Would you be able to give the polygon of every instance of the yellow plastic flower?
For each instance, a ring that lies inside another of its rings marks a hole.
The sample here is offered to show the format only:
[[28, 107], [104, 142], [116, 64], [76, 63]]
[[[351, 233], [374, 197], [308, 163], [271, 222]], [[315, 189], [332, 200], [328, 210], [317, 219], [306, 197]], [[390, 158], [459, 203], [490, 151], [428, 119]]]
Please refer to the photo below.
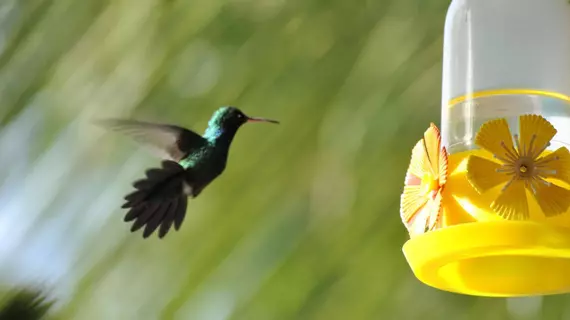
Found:
[[411, 161], [406, 176], [404, 189], [401, 199], [400, 214], [403, 222], [411, 236], [421, 234], [429, 230], [433, 230], [439, 227], [441, 223], [442, 201], [442, 191], [447, 179], [448, 155], [446, 149], [441, 147], [441, 136], [438, 128], [432, 123], [428, 129], [424, 134], [424, 138], [419, 141], [412, 150], [412, 154]]
[[544, 215], [548, 217], [557, 215], [566, 211], [570, 205], [570, 191], [544, 179], [551, 178], [570, 183], [570, 152], [564, 146], [551, 153], [545, 155], [545, 151], [550, 145], [550, 141], [557, 131], [546, 119], [538, 115], [522, 115], [519, 119], [519, 135], [511, 136], [507, 121], [502, 118], [489, 121], [483, 124], [475, 139], [475, 143], [483, 149], [491, 153], [498, 162], [471, 155], [467, 163], [467, 178], [478, 193], [483, 193], [494, 187], [504, 184], [499, 195], [490, 205], [491, 209], [500, 216], [506, 219], [524, 220], [529, 218], [529, 211], [526, 190], [530, 192], [540, 207]]

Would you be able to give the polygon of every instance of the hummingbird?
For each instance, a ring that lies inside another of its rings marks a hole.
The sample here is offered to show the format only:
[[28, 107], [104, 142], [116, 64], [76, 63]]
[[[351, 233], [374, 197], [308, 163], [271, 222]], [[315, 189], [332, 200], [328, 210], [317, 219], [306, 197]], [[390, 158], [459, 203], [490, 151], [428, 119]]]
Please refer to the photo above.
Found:
[[196, 198], [211, 182], [223, 173], [226, 167], [230, 146], [239, 128], [245, 123], [256, 122], [280, 123], [275, 120], [248, 116], [236, 107], [228, 106], [220, 108], [214, 112], [203, 135], [188, 129], [174, 125], [123, 119], [105, 119], [97, 121], [99, 125], [113, 131], [122, 133], [129, 136], [162, 159], [161, 167], [147, 169], [145, 178], [135, 181], [132, 185], [135, 190], [124, 197], [125, 202], [121, 208], [129, 210], [124, 217], [125, 222], [132, 222], [131, 233], [144, 227], [143, 238], [148, 238], [158, 228], [158, 236], [161, 240], [173, 226], [177, 232], [182, 224], [186, 214], [188, 199]]

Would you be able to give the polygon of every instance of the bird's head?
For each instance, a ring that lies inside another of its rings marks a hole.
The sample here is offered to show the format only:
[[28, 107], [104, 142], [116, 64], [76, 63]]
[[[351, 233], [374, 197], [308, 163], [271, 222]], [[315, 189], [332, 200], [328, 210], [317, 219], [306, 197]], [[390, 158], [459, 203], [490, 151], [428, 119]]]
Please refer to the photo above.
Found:
[[218, 109], [213, 115], [210, 120], [208, 124], [208, 130], [210, 131], [210, 135], [216, 136], [224, 132], [235, 132], [240, 127], [244, 124], [248, 122], [265, 122], [274, 123], [278, 124], [279, 122], [275, 120], [268, 119], [256, 117], [250, 117], [244, 114], [242, 111], [235, 107], [231, 106], [227, 106]]

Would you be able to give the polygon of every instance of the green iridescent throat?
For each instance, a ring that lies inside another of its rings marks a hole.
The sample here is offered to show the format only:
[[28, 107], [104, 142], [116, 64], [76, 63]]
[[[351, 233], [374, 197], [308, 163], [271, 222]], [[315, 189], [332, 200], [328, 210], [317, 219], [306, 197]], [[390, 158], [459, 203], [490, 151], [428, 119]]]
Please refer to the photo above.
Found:
[[224, 132], [221, 125], [223, 117], [228, 112], [228, 107], [222, 107], [215, 111], [215, 112], [210, 119], [208, 123], [208, 126], [203, 135], [205, 139], [212, 142], [221, 136]]

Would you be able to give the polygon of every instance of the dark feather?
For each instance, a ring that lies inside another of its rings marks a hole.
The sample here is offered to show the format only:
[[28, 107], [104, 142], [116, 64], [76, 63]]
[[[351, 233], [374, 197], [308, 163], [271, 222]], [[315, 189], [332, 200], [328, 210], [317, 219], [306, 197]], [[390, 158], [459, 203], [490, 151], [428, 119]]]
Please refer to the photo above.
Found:
[[133, 183], [133, 187], [136, 189], [145, 190], [150, 189], [152, 186], [153, 185], [151, 181], [147, 180], [138, 180]]
[[159, 180], [163, 178], [167, 175], [169, 171], [161, 170], [163, 169], [153, 168], [155, 169], [150, 169], [145, 172], [147, 173], [145, 173], [148, 180]]
[[105, 119], [96, 121], [96, 123], [110, 130], [122, 133], [129, 136], [136, 141], [150, 149], [161, 158], [179, 161], [188, 155], [188, 154], [201, 148], [206, 144], [206, 140], [200, 135], [192, 131], [185, 128], [173, 125], [153, 123], [141, 121], [122, 119]]
[[188, 198], [186, 197], [182, 197], [184, 198], [180, 198], [180, 202], [178, 204], [177, 210], [174, 219], [174, 226], [175, 230], [179, 230], [180, 226], [181, 226], [186, 214]]
[[136, 209], [135, 207], [131, 208], [130, 209], [127, 213], [124, 218], [124, 222], [129, 222], [137, 218], [141, 211]]
[[181, 196], [173, 201], [169, 207], [168, 211], [165, 213], [164, 218], [159, 230], [159, 238], [162, 238], [167, 234], [171, 227], [174, 221], [174, 217], [176, 216], [178, 206], [181, 201], [181, 198], [186, 198], [185, 196]]
[[166, 160], [162, 162], [161, 168], [154, 168], [146, 171], [146, 177], [133, 183], [133, 187], [137, 190], [124, 197], [126, 201], [122, 207], [131, 209], [126, 214], [124, 218], [125, 223], [135, 220], [130, 230], [134, 232], [144, 227], [143, 238], [147, 238], [151, 235], [160, 227], [159, 232], [159, 238], [163, 238], [169, 231], [174, 222], [177, 231], [183, 219], [186, 210], [188, 195], [183, 192], [184, 184], [192, 184], [191, 175], [179, 164], [175, 162]]
[[48, 300], [47, 296], [40, 291], [28, 289], [21, 289], [14, 293], [12, 293], [9, 300], [1, 304], [0, 313], [0, 320], [35, 320], [46, 319], [49, 311], [55, 302], [54, 300]]
[[170, 200], [168, 201], [164, 201], [160, 203], [160, 206], [153, 215], [151, 219], [147, 222], [145, 229], [143, 233], [143, 238], [148, 238], [157, 228], [163, 220], [163, 218], [174, 200]]
[[152, 217], [155, 212], [161, 207], [162, 202], [154, 202], [150, 203], [144, 203], [139, 206], [141, 208], [137, 208], [138, 212], [137, 217], [134, 223], [131, 228], [131, 232], [135, 232], [145, 225]]
[[146, 195], [146, 193], [144, 193], [139, 190], [138, 190], [131, 193], [124, 198], [127, 202], [122, 205], [121, 208], [129, 208], [134, 207], [139, 204], [145, 199]]

